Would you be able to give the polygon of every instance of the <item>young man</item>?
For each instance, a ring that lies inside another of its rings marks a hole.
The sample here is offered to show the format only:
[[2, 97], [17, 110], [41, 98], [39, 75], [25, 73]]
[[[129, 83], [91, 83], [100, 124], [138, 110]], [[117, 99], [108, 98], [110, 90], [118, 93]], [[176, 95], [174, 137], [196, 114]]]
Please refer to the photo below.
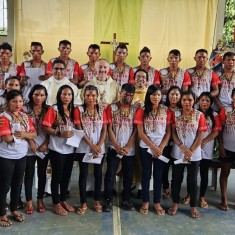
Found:
[[169, 64], [169, 67], [161, 69], [159, 72], [160, 80], [162, 88], [163, 100], [164, 103], [165, 101], [167, 92], [171, 86], [177, 86], [183, 91], [188, 89], [188, 88], [191, 84], [191, 80], [188, 72], [178, 67], [181, 60], [181, 54], [179, 50], [175, 49], [174, 49], [169, 52], [167, 60]]
[[232, 91], [235, 87], [235, 53], [233, 52], [226, 52], [223, 57], [222, 61], [223, 67], [223, 69], [217, 72], [218, 77], [219, 75], [220, 81], [220, 92], [218, 96], [219, 97], [215, 97], [215, 105], [216, 105], [218, 110], [219, 110], [223, 107], [226, 107], [231, 105], [232, 99], [231, 100]]
[[45, 74], [46, 74], [46, 68], [47, 64], [41, 58], [44, 52], [42, 44], [39, 42], [31, 42], [30, 51], [31, 56], [32, 54], [32, 60], [28, 61], [24, 61], [21, 65], [21, 69], [20, 73], [21, 79], [21, 84], [23, 87], [22, 91], [23, 93], [24, 100], [28, 100], [28, 95], [31, 89], [34, 85], [38, 84], [42, 81], [46, 80], [47, 78]]
[[219, 93], [219, 86], [220, 82], [219, 78], [215, 72], [205, 66], [208, 60], [208, 54], [207, 50], [203, 49], [200, 49], [196, 51], [194, 59], [196, 62], [196, 66], [187, 70], [189, 72], [191, 79], [191, 84], [190, 88], [194, 93], [197, 99], [197, 97], [199, 97], [202, 92], [211, 92], [212, 97], [216, 97]]
[[96, 75], [95, 72], [95, 64], [101, 54], [100, 53], [100, 47], [96, 44], [91, 44], [88, 48], [87, 54], [89, 58], [89, 59], [88, 63], [85, 64], [80, 67], [80, 71], [79, 78], [80, 79], [78, 83], [79, 88], [83, 88], [86, 84], [88, 82]]
[[73, 89], [74, 95], [74, 104], [77, 105], [82, 103], [80, 97], [79, 91], [76, 85], [73, 84], [66, 76], [66, 66], [64, 61], [60, 59], [55, 59], [53, 62], [52, 66], [53, 70], [53, 76], [52, 76], [48, 79], [42, 82], [41, 81], [41, 85], [45, 86], [47, 90], [48, 94], [47, 100], [46, 103], [51, 106], [56, 103], [56, 99], [57, 93], [59, 88], [64, 85], [68, 85]]
[[111, 104], [107, 109], [107, 117], [109, 121], [108, 130], [110, 141], [107, 156], [107, 169], [104, 182], [105, 187], [104, 190], [104, 194], [106, 202], [105, 209], [106, 212], [110, 212], [112, 209], [112, 202], [113, 196], [112, 192], [114, 181], [118, 167], [120, 162], [122, 163], [123, 175], [122, 207], [127, 210], [133, 210], [133, 205], [130, 199], [131, 195], [131, 187], [133, 178], [134, 170], [135, 142], [137, 132], [134, 123], [134, 119], [136, 111], [136, 107], [131, 104], [135, 91], [134, 85], [126, 83], [122, 85], [120, 96], [120, 100], [115, 103]]
[[[108, 77], [109, 68], [109, 64], [107, 60], [103, 59], [98, 59], [96, 62], [95, 66], [96, 76], [92, 80], [87, 83], [85, 87], [88, 85], [93, 85], [97, 87], [98, 89], [98, 100], [99, 104], [105, 108], [110, 104], [116, 101], [117, 101], [119, 92], [119, 87], [118, 83], [113, 80], [109, 75]], [[81, 93], [81, 97], [83, 100], [84, 89], [83, 89]]]
[[139, 69], [141, 69], [145, 70], [148, 74], [148, 82], [146, 83], [146, 87], [147, 87], [153, 84], [160, 84], [159, 78], [159, 74], [158, 70], [157, 70], [149, 65], [150, 62], [152, 58], [151, 55], [150, 49], [148, 47], [144, 47], [140, 52], [140, 53], [139, 57], [138, 57], [140, 61], [140, 65], [136, 67], [133, 68], [134, 73], [135, 72]]
[[51, 59], [48, 63], [47, 65], [47, 69], [46, 73], [49, 78], [52, 74], [52, 65], [54, 60], [56, 59], [60, 59], [64, 61], [66, 66], [65, 65], [66, 71], [66, 76], [69, 80], [75, 84], [77, 84], [79, 79], [79, 66], [78, 62], [70, 58], [69, 59], [69, 54], [70, 54], [72, 50], [71, 47], [71, 42], [67, 40], [63, 40], [59, 42], [59, 46], [58, 50], [60, 53], [59, 57]]
[[134, 83], [135, 89], [135, 94], [132, 103], [138, 107], [142, 106], [143, 108], [144, 104], [145, 97], [147, 90], [146, 84], [148, 83], [148, 74], [146, 70], [142, 69], [139, 69], [135, 72], [134, 77], [135, 85]]
[[11, 76], [17, 76], [18, 78], [20, 71], [20, 66], [17, 65], [10, 61], [12, 54], [12, 46], [6, 42], [0, 45], [0, 94], [1, 96], [4, 92], [4, 80]]
[[111, 76], [115, 82], [116, 81], [119, 85], [120, 87], [125, 83], [134, 83], [133, 76], [134, 78], [134, 72], [132, 68], [128, 65], [125, 62], [125, 58], [126, 58], [128, 54], [128, 50], [126, 45], [122, 44], [119, 44], [116, 49], [115, 52], [116, 59], [115, 62], [110, 64]]

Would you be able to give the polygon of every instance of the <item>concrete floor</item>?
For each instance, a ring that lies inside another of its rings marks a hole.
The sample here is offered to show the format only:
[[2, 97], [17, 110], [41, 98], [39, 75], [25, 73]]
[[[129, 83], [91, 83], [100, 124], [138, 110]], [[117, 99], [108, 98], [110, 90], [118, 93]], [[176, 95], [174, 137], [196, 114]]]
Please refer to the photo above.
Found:
[[[229, 179], [229, 206], [230, 210], [226, 212], [219, 210], [218, 206], [220, 202], [220, 193], [218, 188], [216, 192], [211, 188], [208, 188], [207, 199], [209, 205], [209, 209], [200, 209], [201, 214], [201, 218], [197, 220], [191, 218], [189, 206], [180, 205], [180, 208], [176, 216], [164, 215], [166, 216], [157, 216], [154, 211], [152, 203], [148, 215], [141, 215], [138, 211], [141, 205], [141, 200], [133, 199], [137, 211], [125, 211], [116, 206], [119, 202], [119, 195], [115, 199], [115, 205], [112, 213], [96, 213], [93, 208], [92, 203], [92, 197], [89, 197], [89, 206], [86, 214], [81, 216], [74, 213], [69, 213], [69, 215], [64, 217], [56, 215], [52, 212], [52, 208], [51, 197], [46, 197], [45, 202], [47, 210], [43, 215], [35, 211], [32, 215], [26, 215], [22, 209], [22, 213], [26, 216], [26, 220], [22, 223], [15, 222], [10, 228], [0, 228], [0, 234], [28, 235], [47, 234], [62, 235], [67, 234], [71, 235], [88, 234], [126, 235], [169, 234], [204, 234], [208, 235], [213, 234], [234, 234], [235, 228], [234, 217], [235, 219], [235, 203], [234, 199], [235, 193], [234, 181], [235, 177], [235, 172], [232, 172]], [[78, 168], [74, 168], [71, 183], [71, 196], [67, 201], [77, 208], [79, 205], [78, 188], [77, 184], [78, 176]], [[162, 204], [163, 208], [168, 209], [171, 205], [171, 199], [166, 200], [162, 200]], [[186, 189], [184, 180], [183, 184], [181, 197], [185, 196]]]

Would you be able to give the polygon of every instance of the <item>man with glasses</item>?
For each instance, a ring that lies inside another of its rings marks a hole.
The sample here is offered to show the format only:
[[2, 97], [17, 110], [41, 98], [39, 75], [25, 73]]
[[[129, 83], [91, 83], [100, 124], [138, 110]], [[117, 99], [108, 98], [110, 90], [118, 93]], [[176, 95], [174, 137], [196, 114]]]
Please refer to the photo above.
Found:
[[60, 87], [64, 85], [68, 85], [73, 89], [74, 95], [74, 104], [77, 105], [82, 103], [80, 97], [79, 91], [76, 85], [73, 84], [66, 76], [66, 66], [64, 61], [60, 59], [55, 59], [53, 62], [52, 66], [53, 70], [53, 77], [52, 75], [49, 79], [42, 82], [41, 81], [41, 85], [45, 86], [47, 90], [48, 94], [47, 100], [47, 104], [51, 106], [52, 105], [56, 103], [56, 98], [57, 92]]

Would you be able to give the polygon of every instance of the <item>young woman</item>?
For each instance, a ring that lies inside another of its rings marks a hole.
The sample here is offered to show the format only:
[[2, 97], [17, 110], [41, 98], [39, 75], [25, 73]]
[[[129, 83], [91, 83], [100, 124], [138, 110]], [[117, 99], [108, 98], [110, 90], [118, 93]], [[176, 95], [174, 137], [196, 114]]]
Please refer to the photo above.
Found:
[[9, 91], [14, 90], [20, 90], [21, 86], [20, 88], [20, 83], [18, 78], [14, 76], [10, 77], [5, 80], [5, 90], [2, 96], [0, 96], [0, 113], [4, 112], [6, 109], [6, 96]]
[[[207, 189], [208, 183], [208, 174], [212, 159], [214, 155], [215, 138], [219, 135], [219, 131], [222, 129], [219, 115], [215, 112], [213, 110], [211, 106], [212, 106], [213, 102], [213, 98], [210, 93], [211, 92], [202, 92], [198, 99], [199, 109], [204, 115], [206, 120], [207, 130], [208, 131], [204, 132], [202, 143], [201, 145], [202, 149], [202, 159], [200, 162], [200, 173], [201, 181], [200, 185], [199, 206], [202, 208], [208, 208], [208, 204], [205, 199], [205, 194]], [[190, 201], [190, 195], [188, 194], [184, 199], [184, 204], [188, 204]]]
[[[85, 214], [87, 208], [86, 187], [86, 183], [88, 172], [88, 163], [82, 162], [86, 152], [87, 153], [92, 153], [94, 157], [99, 157], [99, 155], [103, 155], [105, 152], [104, 140], [105, 140], [107, 129], [107, 125], [108, 121], [104, 110], [98, 106], [97, 97], [98, 99], [98, 91], [96, 87], [92, 85], [89, 85], [84, 88], [84, 104], [76, 108], [74, 113], [75, 119], [76, 128], [80, 130], [84, 130], [85, 135], [81, 141], [79, 146], [76, 151], [76, 157], [79, 162], [80, 173], [79, 178], [79, 185], [81, 205], [76, 213], [80, 215]], [[99, 201], [101, 197], [102, 175], [102, 170], [103, 160], [102, 158], [101, 164], [94, 164], [94, 176], [95, 180], [94, 195], [94, 207], [97, 212], [102, 212], [102, 207]]]
[[31, 120], [26, 114], [21, 112], [23, 105], [23, 98], [20, 92], [16, 90], [12, 90], [6, 94], [7, 107], [7, 111], [4, 112], [1, 117], [3, 122], [2, 126], [0, 130], [0, 134], [2, 141], [0, 144], [0, 226], [4, 227], [8, 227], [12, 224], [9, 220], [6, 215], [5, 205], [7, 194], [11, 187], [10, 202], [10, 209], [11, 213], [10, 215], [15, 221], [22, 222], [26, 218], [17, 211], [18, 202], [26, 164], [26, 156], [28, 149], [28, 144], [27, 140], [35, 138], [37, 134]]
[[48, 144], [49, 151], [48, 155], [51, 163], [52, 172], [51, 191], [52, 193], [53, 209], [56, 214], [63, 216], [67, 215], [67, 212], [72, 212], [76, 210], [66, 202], [66, 195], [71, 174], [73, 165], [74, 147], [66, 144], [67, 139], [73, 136], [72, 128], [74, 125], [74, 105], [73, 107], [74, 100], [74, 96], [73, 89], [68, 85], [64, 85], [59, 88], [56, 99], [57, 99], [57, 103], [50, 108], [47, 112], [43, 120], [43, 129], [50, 137], [49, 146]]
[[221, 195], [221, 200], [220, 209], [223, 210], [227, 211], [228, 209], [227, 192], [227, 186], [228, 176], [229, 176], [232, 163], [233, 162], [235, 161], [235, 147], [234, 143], [235, 133], [235, 89], [233, 89], [232, 92], [232, 104], [229, 106], [222, 109], [220, 113], [220, 117], [223, 128], [221, 135], [219, 137], [219, 146], [220, 154], [219, 161], [220, 159], [223, 163], [223, 164], [221, 168], [220, 183]]
[[[171, 153], [172, 149], [173, 141], [171, 138], [168, 144], [164, 150], [163, 155], [167, 157], [170, 160], [166, 165], [163, 172], [163, 192], [162, 196], [165, 200], [166, 199], [170, 198], [169, 183], [168, 175], [170, 166], [174, 164], [173, 163], [174, 159], [171, 157]], [[171, 111], [172, 112], [179, 110], [180, 110], [180, 103], [181, 91], [179, 87], [177, 86], [173, 86], [169, 88], [166, 99], [166, 103], [165, 104]], [[171, 180], [171, 190], [173, 186]], [[173, 176], [172, 174], [172, 178], [173, 180]]]
[[24, 179], [26, 200], [27, 201], [26, 206], [26, 214], [33, 214], [32, 190], [33, 182], [35, 167], [36, 160], [37, 162], [38, 185], [37, 198], [37, 211], [41, 213], [45, 211], [45, 206], [43, 202], [43, 196], [45, 188], [46, 180], [46, 172], [48, 161], [48, 154], [43, 159], [37, 156], [38, 152], [39, 153], [47, 154], [49, 139], [48, 135], [42, 130], [42, 122], [45, 115], [49, 107], [46, 105], [47, 93], [46, 88], [43, 86], [38, 84], [33, 87], [30, 92], [28, 97], [29, 101], [23, 109], [28, 115], [32, 120], [37, 132], [37, 137], [32, 140], [29, 140], [29, 150], [27, 154], [26, 167]]
[[193, 106], [195, 102], [194, 94], [190, 91], [184, 91], [181, 95], [181, 102], [182, 110], [174, 112], [172, 116], [172, 132], [173, 142], [172, 157], [176, 159], [181, 159], [183, 163], [174, 164], [173, 169], [173, 205], [168, 211], [169, 215], [174, 215], [177, 213], [180, 196], [180, 192], [185, 162], [190, 161], [190, 164], [187, 164], [187, 185], [188, 191], [191, 196], [190, 204], [191, 208], [191, 214], [193, 218], [199, 218], [200, 214], [197, 210], [196, 206], [197, 202], [197, 176], [201, 158], [201, 145], [203, 138], [203, 131], [207, 130], [205, 118], [203, 114], [199, 111], [194, 109]]
[[171, 123], [171, 113], [169, 109], [165, 106], [160, 103], [162, 97], [160, 87], [156, 85], [152, 85], [148, 87], [146, 95], [144, 105], [145, 103], [144, 109], [140, 108], [137, 111], [134, 123], [137, 124], [137, 128], [140, 139], [142, 172], [142, 180], [143, 199], [143, 203], [140, 209], [140, 214], [147, 214], [148, 212], [150, 198], [149, 195], [149, 189], [150, 181], [152, 173], [152, 164], [153, 166], [154, 192], [154, 205], [157, 215], [165, 215], [165, 210], [161, 207], [160, 203], [162, 180], [162, 174], [166, 163], [157, 158], [162, 155], [164, 149], [167, 145], [170, 138], [171, 132], [170, 121]]

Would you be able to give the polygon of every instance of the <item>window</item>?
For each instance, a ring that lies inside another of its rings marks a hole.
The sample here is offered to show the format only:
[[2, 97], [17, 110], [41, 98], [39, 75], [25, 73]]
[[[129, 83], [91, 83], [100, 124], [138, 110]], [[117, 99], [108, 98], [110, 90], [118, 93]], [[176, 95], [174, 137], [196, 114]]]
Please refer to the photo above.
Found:
[[6, 36], [7, 34], [7, 0], [0, 0], [0, 36]]

